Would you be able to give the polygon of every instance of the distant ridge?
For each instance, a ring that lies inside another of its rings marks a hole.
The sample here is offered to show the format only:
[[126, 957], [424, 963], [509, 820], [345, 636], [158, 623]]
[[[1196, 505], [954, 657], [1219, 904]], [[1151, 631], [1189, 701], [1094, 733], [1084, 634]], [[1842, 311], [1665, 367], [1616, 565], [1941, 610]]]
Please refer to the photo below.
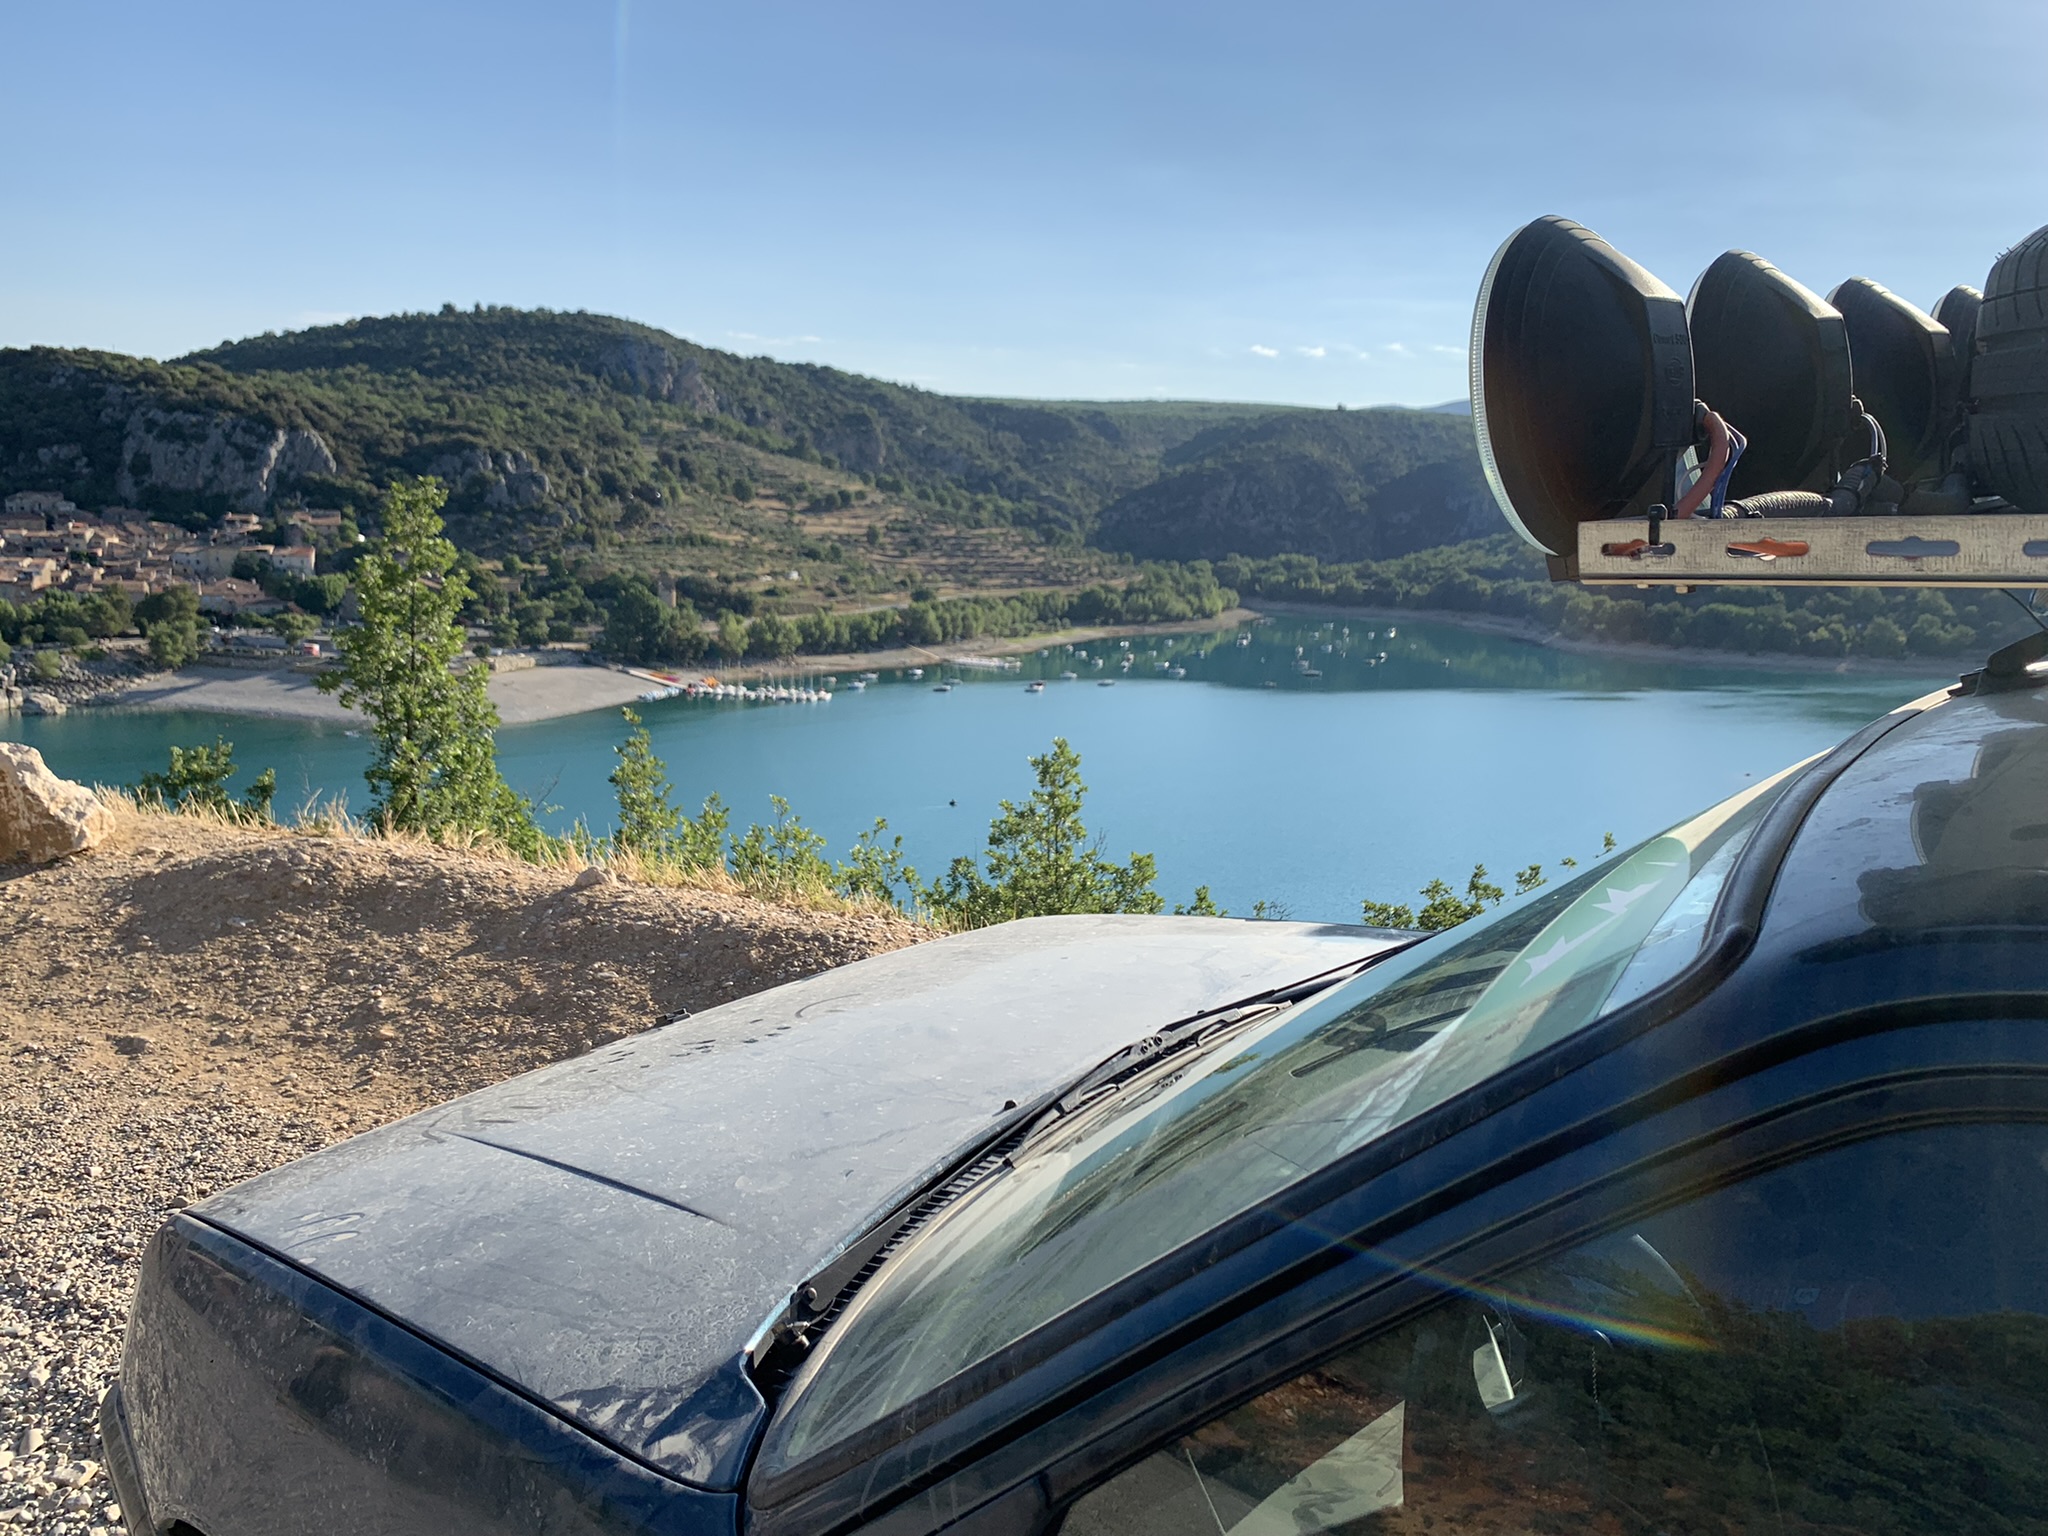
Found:
[[1471, 407], [1469, 398], [1461, 398], [1430, 406], [1418, 408], [1426, 413], [1439, 414], [1471, 415]]
[[[1478, 470], [1468, 432], [1441, 419], [1453, 407], [1351, 411], [1198, 401], [1066, 402], [957, 398], [820, 366], [737, 356], [623, 319], [581, 312], [444, 306], [440, 311], [377, 317], [227, 343], [166, 363], [77, 349], [0, 349], [0, 492], [55, 490], [88, 509], [127, 505], [201, 529], [232, 511], [264, 515], [292, 505], [369, 513], [394, 477], [434, 473], [448, 485], [450, 534], [479, 556], [568, 554], [643, 574], [715, 574], [726, 597], [741, 583], [826, 565], [844, 598], [920, 571], [952, 589], [1070, 583], [1105, 563], [1087, 548], [1160, 560], [1297, 552], [1327, 558], [1375, 558], [1464, 538]], [[989, 549], [965, 566], [959, 551], [969, 532]], [[1090, 558], [1061, 565], [1053, 550]]]

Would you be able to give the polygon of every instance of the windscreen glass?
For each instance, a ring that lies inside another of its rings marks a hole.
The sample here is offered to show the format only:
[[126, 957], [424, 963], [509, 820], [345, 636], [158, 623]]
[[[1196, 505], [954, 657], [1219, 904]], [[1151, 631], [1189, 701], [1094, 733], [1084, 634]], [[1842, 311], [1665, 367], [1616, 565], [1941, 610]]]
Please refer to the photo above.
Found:
[[1783, 774], [1555, 888], [1540, 891], [1389, 959], [1342, 986], [1129, 1083], [1104, 1103], [1067, 1117], [1011, 1154], [1011, 1167], [950, 1208], [857, 1294], [798, 1380], [763, 1455], [766, 1465], [795, 1463], [847, 1437], [1207, 1230], [1671, 978], [1698, 952], [1715, 899], [1742, 845], [1786, 778]]

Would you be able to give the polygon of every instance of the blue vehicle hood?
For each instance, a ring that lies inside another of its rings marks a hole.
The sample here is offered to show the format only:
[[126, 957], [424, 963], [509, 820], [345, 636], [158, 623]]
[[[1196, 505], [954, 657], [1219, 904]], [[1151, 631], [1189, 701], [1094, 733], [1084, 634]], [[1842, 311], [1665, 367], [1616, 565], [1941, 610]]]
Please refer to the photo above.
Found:
[[1172, 1021], [1359, 960], [1399, 942], [1399, 936], [1356, 928], [1191, 918], [1079, 917], [1026, 920], [892, 952], [747, 998], [451, 1102], [264, 1174], [194, 1207], [190, 1214], [282, 1257], [496, 1376], [642, 1461], [701, 1488], [734, 1488], [766, 1408], [741, 1363], [746, 1347], [795, 1286], [994, 1127], [1008, 1104], [1029, 1104], [1126, 1044]]

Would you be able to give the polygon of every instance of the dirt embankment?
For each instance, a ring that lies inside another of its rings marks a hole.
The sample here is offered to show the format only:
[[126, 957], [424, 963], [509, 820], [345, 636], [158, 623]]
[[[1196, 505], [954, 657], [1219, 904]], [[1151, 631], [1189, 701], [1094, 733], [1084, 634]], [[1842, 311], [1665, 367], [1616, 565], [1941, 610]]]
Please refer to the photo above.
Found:
[[930, 935], [886, 914], [805, 914], [726, 894], [605, 882], [577, 890], [567, 874], [430, 847], [224, 828], [180, 817], [122, 815], [117, 833], [96, 852], [38, 871], [0, 865], [0, 1522], [51, 1533], [117, 1529], [96, 1439], [96, 1403], [115, 1370], [139, 1252], [171, 1210], [235, 1181], [402, 1114], [692, 1011]]

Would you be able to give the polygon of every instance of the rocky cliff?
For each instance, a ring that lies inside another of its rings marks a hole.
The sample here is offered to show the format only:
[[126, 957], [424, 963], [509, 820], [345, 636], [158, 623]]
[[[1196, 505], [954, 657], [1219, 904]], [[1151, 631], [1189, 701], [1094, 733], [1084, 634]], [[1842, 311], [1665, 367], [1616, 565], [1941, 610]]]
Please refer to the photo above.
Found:
[[333, 452], [317, 431], [288, 429], [233, 414], [169, 410], [150, 404], [134, 407], [126, 420], [115, 477], [116, 494], [126, 503], [150, 500], [154, 491], [184, 493], [224, 504], [232, 510], [261, 514], [277, 492], [309, 476], [333, 476], [338, 468]]

